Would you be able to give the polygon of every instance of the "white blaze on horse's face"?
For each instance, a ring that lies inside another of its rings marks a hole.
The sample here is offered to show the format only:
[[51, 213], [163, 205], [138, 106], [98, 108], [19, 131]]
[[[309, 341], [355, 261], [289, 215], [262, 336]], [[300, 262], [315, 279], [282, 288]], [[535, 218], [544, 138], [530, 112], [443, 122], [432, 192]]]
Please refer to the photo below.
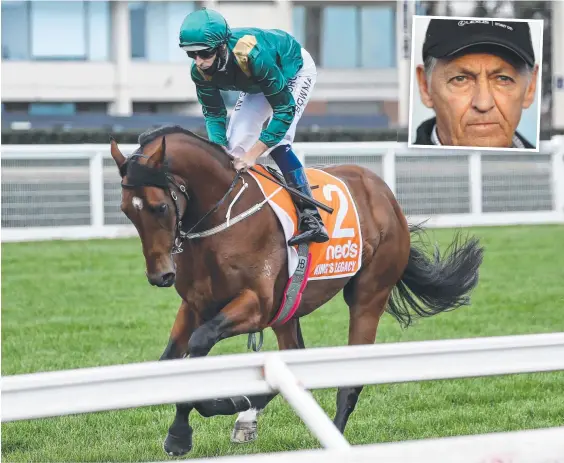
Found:
[[132, 204], [134, 208], [138, 210], [142, 210], [143, 206], [143, 201], [141, 198], [134, 196], [132, 199]]

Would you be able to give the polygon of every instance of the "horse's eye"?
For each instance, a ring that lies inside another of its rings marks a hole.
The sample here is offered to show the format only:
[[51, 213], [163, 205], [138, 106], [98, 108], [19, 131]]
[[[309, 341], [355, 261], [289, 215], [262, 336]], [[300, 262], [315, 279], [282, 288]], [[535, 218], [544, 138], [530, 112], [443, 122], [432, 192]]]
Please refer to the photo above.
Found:
[[157, 212], [161, 214], [162, 214], [166, 213], [168, 209], [168, 205], [166, 203], [163, 203], [157, 208]]

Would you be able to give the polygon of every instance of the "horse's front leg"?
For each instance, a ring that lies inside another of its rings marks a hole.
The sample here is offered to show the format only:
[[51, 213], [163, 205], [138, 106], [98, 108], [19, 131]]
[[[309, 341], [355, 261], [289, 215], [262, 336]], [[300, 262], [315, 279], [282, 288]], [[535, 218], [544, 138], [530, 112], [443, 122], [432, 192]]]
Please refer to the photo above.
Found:
[[[159, 360], [171, 360], [185, 357], [188, 352], [188, 344], [190, 337], [194, 331], [200, 324], [200, 318], [197, 312], [187, 303], [183, 301], [179, 309], [170, 335], [168, 345]], [[180, 403], [176, 405], [176, 414], [163, 445], [165, 452], [170, 456], [179, 456], [188, 453], [192, 447], [192, 429], [189, 423], [189, 415], [193, 408], [193, 404], [189, 403]]]
[[[259, 330], [263, 321], [260, 309], [260, 298], [253, 290], [244, 290], [241, 294], [230, 302], [212, 319], [195, 330], [188, 343], [188, 348], [191, 358], [206, 356], [216, 343], [223, 339], [245, 333], [253, 332]], [[251, 406], [250, 400], [244, 396], [229, 398], [203, 401], [194, 404], [194, 406], [202, 416], [207, 417], [219, 415], [229, 415], [248, 410]]]
[[[249, 410], [239, 413], [232, 432], [231, 441], [235, 443], [246, 443], [255, 440], [258, 436], [258, 416], [272, 399], [278, 394], [276, 392], [264, 395], [250, 396], [251, 406]], [[298, 318], [287, 321], [284, 325], [273, 327], [278, 343], [279, 350], [300, 349], [305, 348], [299, 320]]]

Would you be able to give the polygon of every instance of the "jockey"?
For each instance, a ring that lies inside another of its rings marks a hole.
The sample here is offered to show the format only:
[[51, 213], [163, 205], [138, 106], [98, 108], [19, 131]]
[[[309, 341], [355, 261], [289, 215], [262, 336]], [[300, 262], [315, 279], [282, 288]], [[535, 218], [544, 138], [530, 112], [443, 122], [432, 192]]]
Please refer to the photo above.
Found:
[[[209, 139], [222, 146], [235, 158], [234, 165], [237, 170], [243, 170], [253, 165], [261, 155], [270, 154], [282, 172], [288, 185], [312, 198], [312, 194], [303, 166], [291, 148], [298, 122], [308, 102], [316, 80], [316, 66], [310, 54], [289, 34], [280, 30], [268, 30], [256, 28], [237, 28], [231, 29], [222, 15], [210, 9], [202, 8], [186, 16], [180, 28], [179, 45], [194, 62], [191, 69], [191, 77], [196, 86], [198, 100], [202, 107]], [[295, 202], [298, 210], [299, 232], [288, 241], [288, 245], [297, 245], [304, 242], [325, 242], [330, 239], [316, 207], [296, 197]], [[241, 91], [226, 129], [227, 113], [220, 90]]]

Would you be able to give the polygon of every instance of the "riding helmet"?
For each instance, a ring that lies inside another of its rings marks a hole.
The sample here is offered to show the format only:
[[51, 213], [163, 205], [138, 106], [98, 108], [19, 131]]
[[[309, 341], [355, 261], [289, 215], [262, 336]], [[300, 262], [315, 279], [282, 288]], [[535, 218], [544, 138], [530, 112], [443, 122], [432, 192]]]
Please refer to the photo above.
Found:
[[202, 8], [187, 15], [181, 25], [179, 37], [179, 46], [186, 51], [195, 51], [217, 47], [227, 42], [231, 34], [231, 30], [224, 17], [216, 11], [205, 8]]

